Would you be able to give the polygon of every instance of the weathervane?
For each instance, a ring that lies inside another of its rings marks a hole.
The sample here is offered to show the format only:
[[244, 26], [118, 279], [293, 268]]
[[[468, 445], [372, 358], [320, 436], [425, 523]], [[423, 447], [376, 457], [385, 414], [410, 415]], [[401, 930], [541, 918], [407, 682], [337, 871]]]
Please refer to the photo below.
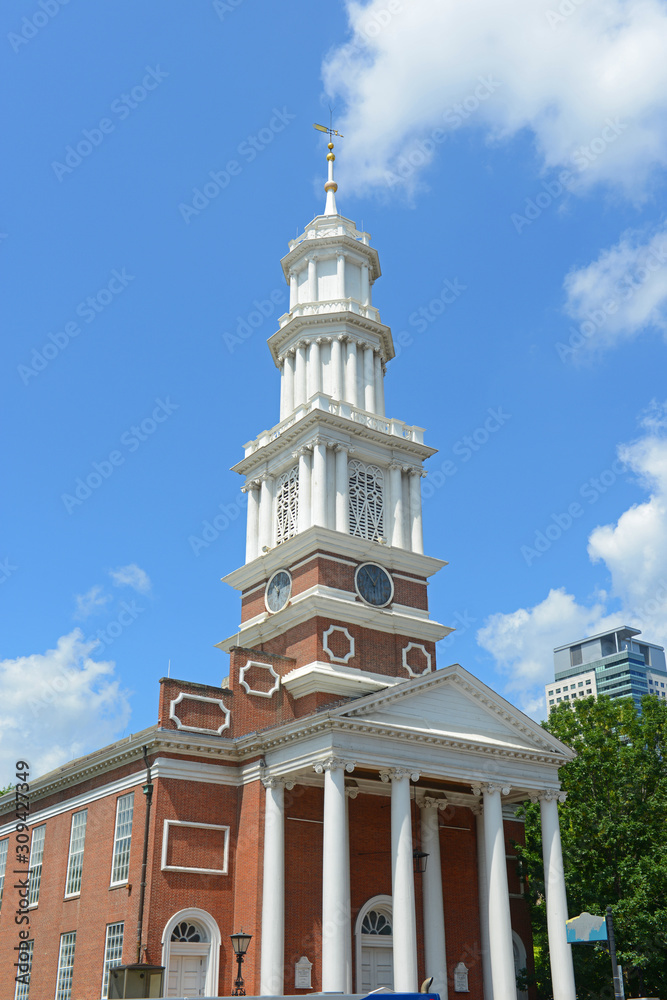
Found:
[[337, 185], [334, 180], [333, 169], [335, 158], [333, 151], [334, 145], [332, 140], [334, 136], [342, 138], [342, 134], [332, 127], [333, 109], [330, 108], [330, 126], [328, 127], [313, 122], [313, 127], [317, 130], [328, 134], [329, 138], [327, 159], [328, 163], [328, 178], [324, 188], [326, 195], [325, 216], [338, 215], [335, 198], [335, 193], [337, 190]]

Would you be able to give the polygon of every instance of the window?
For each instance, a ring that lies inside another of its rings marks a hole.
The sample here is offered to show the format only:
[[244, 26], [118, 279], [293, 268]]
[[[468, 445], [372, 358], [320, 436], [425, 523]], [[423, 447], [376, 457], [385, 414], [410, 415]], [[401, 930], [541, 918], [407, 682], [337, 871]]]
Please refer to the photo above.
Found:
[[581, 682], [578, 682], [578, 687], [582, 688], [584, 686], [584, 682], [583, 681], [579, 681]]
[[116, 820], [113, 853], [111, 881], [112, 885], [127, 882], [129, 874], [129, 866], [134, 797], [134, 793], [120, 797], [117, 801]]
[[71, 1000], [75, 948], [76, 936], [76, 932], [70, 932], [61, 935], [58, 968], [58, 974], [55, 1000]]
[[4, 885], [8, 847], [8, 839], [0, 840], [0, 906], [1, 908]]
[[87, 809], [72, 815], [68, 865], [65, 895], [70, 896], [80, 893], [81, 887], [84, 847], [87, 819]]
[[591, 679], [587, 679], [585, 683], [587, 684], [585, 685], [591, 685], [592, 683]]
[[576, 666], [581, 665], [583, 661], [582, 656], [582, 645], [577, 645], [570, 648], [570, 654], [571, 666]]
[[643, 658], [646, 665], [650, 665], [650, 657], [649, 646], [642, 644], [637, 644], [637, 648], [639, 653]]
[[549, 696], [553, 696], [554, 692], [555, 691], [551, 690], [548, 692]]
[[562, 699], [560, 698], [558, 698], [556, 699], [557, 703], [561, 703]]
[[385, 914], [377, 910], [371, 910], [364, 916], [361, 928], [361, 934], [392, 936], [392, 926], [390, 922], [389, 914]]
[[109, 973], [111, 969], [118, 965], [122, 964], [122, 954], [123, 946], [124, 926], [124, 922], [107, 925], [106, 934], [104, 960], [104, 967], [102, 991], [102, 998], [108, 998], [109, 982]]
[[24, 971], [19, 969], [20, 976], [26, 976], [28, 981], [17, 981], [15, 995], [15, 1000], [29, 1000], [29, 979], [31, 970], [34, 946], [34, 940], [28, 940], [26, 948], [23, 949], [18, 960], [28, 968]]
[[554, 699], [550, 699], [549, 701], [549, 705], [554, 705]]
[[561, 692], [561, 688], [556, 688], [556, 694], [560, 694]]
[[607, 636], [603, 636], [601, 640], [601, 652], [602, 658], [616, 653], [616, 644], [615, 633]]
[[298, 529], [298, 493], [299, 477], [297, 465], [279, 477], [276, 488], [277, 514], [277, 544], [281, 543], [294, 536]]
[[565, 694], [564, 696], [564, 700], [569, 700], [570, 695]]
[[30, 858], [30, 879], [28, 901], [30, 907], [38, 904], [42, 873], [42, 865], [44, 849], [45, 831], [45, 824], [33, 829]]
[[353, 460], [348, 465], [350, 535], [378, 542], [384, 535], [384, 478], [382, 470], [378, 467]]

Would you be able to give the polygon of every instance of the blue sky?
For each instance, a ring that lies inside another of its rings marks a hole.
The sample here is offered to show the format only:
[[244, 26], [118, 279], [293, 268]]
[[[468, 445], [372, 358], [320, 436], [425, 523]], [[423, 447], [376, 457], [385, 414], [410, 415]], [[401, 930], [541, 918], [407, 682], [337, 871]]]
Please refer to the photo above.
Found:
[[[244, 517], [234, 465], [244, 442], [278, 421], [279, 378], [265, 343], [288, 301], [279, 261], [297, 231], [324, 207], [325, 143], [311, 127], [336, 104], [338, 208], [370, 232], [383, 266], [373, 297], [398, 346], [386, 379], [387, 413], [423, 427], [435, 448], [424, 504], [426, 550], [450, 562], [429, 588], [432, 615], [458, 629], [440, 648], [439, 663], [459, 662], [539, 719], [553, 646], [619, 621], [639, 624], [649, 642], [667, 640], [667, 477], [665, 342], [667, 292], [665, 4], [587, 0], [565, 16], [555, 2], [474, 0], [457, 8], [430, 0], [379, 0], [358, 6], [261, 0], [97, 5], [38, 0], [4, 5], [0, 38], [4, 75], [13, 98], [4, 115], [6, 146], [0, 249], [4, 257], [3, 459], [0, 680], [2, 781], [18, 753], [41, 771], [155, 721], [159, 678], [167, 673], [215, 685], [227, 674], [226, 656], [214, 647], [239, 621], [239, 597], [219, 579], [244, 560]], [[192, 544], [223, 506], [230, 525], [204, 547]], [[248, 338], [239, 336], [259, 302], [267, 316]], [[94, 473], [89, 496], [76, 485]]]

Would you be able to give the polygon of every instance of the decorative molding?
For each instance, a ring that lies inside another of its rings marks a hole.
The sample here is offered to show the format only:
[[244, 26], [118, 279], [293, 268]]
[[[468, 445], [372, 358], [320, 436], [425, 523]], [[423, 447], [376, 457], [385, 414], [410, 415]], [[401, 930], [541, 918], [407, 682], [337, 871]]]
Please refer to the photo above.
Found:
[[328, 771], [341, 769], [350, 773], [354, 770], [357, 762], [347, 760], [334, 756], [330, 756], [312, 765], [315, 772], [319, 774]]
[[422, 795], [418, 795], [416, 800], [419, 807], [422, 808], [435, 808], [441, 810], [445, 810], [449, 804], [447, 797], [436, 798], [427, 794]]
[[[206, 734], [213, 734], [220, 735], [225, 730], [229, 728], [231, 711], [224, 704], [221, 700], [205, 696], [190, 694], [181, 691], [178, 696], [170, 702], [170, 719], [176, 723], [178, 729], [185, 731]], [[181, 722], [181, 721], [175, 710], [177, 705], [186, 700], [215, 704], [218, 706], [224, 717], [224, 722], [216, 731], [210, 728], [189, 726]]]
[[294, 788], [296, 783], [297, 782], [293, 779], [278, 775], [266, 777], [261, 779], [265, 788], [274, 788], [282, 786], [288, 791]]
[[[240, 669], [239, 676], [239, 683], [245, 690], [248, 695], [266, 698], [272, 698], [274, 694], [278, 691], [281, 683], [280, 675], [276, 672], [271, 664], [252, 660], [248, 660], [244, 666]], [[251, 667], [255, 667], [267, 670], [274, 679], [274, 683], [268, 691], [264, 691], [252, 689], [245, 680], [245, 674]]]
[[[331, 625], [323, 634], [323, 647], [332, 662], [347, 664], [349, 660], [355, 656], [355, 640], [346, 627], [334, 625]], [[334, 632], [341, 632], [347, 638], [349, 645], [348, 652], [342, 657], [336, 656], [333, 651], [329, 648], [328, 639]]]
[[401, 682], [401, 678], [381, 674], [366, 672], [352, 667], [338, 666], [324, 661], [315, 661], [295, 669], [282, 677], [282, 686], [296, 699], [315, 693], [326, 693], [349, 697], [359, 697]]
[[356, 799], [361, 790], [360, 788], [352, 786], [347, 786], [345, 789], [345, 793], [348, 798], [352, 799]]
[[[189, 872], [203, 874], [219, 874], [224, 875], [228, 874], [229, 826], [169, 819], [165, 819], [163, 827], [161, 862], [161, 870], [168, 871]], [[222, 869], [213, 869], [184, 866], [167, 865], [169, 830], [171, 826], [216, 830], [224, 832], [223, 865]]]
[[[402, 650], [402, 664], [411, 677], [421, 677], [431, 672], [432, 666], [432, 661], [431, 654], [428, 652], [423, 644], [410, 642]], [[412, 648], [421, 650], [426, 660], [426, 666], [420, 673], [416, 673], [407, 661], [407, 657], [409, 652]]]
[[380, 780], [385, 783], [402, 780], [406, 778], [414, 782], [418, 781], [420, 777], [420, 772], [415, 770], [408, 770], [404, 768], [398, 767], [380, 771]]

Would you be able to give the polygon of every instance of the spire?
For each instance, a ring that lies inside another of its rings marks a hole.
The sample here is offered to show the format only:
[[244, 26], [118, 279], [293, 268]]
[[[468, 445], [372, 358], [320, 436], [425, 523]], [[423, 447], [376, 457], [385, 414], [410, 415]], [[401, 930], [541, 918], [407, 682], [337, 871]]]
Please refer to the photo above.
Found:
[[335, 194], [337, 190], [337, 185], [334, 179], [334, 166], [335, 156], [333, 152], [334, 144], [330, 141], [328, 144], [329, 151], [327, 155], [328, 167], [328, 178], [324, 188], [326, 195], [326, 200], [324, 216], [333, 216], [338, 214], [336, 205]]

